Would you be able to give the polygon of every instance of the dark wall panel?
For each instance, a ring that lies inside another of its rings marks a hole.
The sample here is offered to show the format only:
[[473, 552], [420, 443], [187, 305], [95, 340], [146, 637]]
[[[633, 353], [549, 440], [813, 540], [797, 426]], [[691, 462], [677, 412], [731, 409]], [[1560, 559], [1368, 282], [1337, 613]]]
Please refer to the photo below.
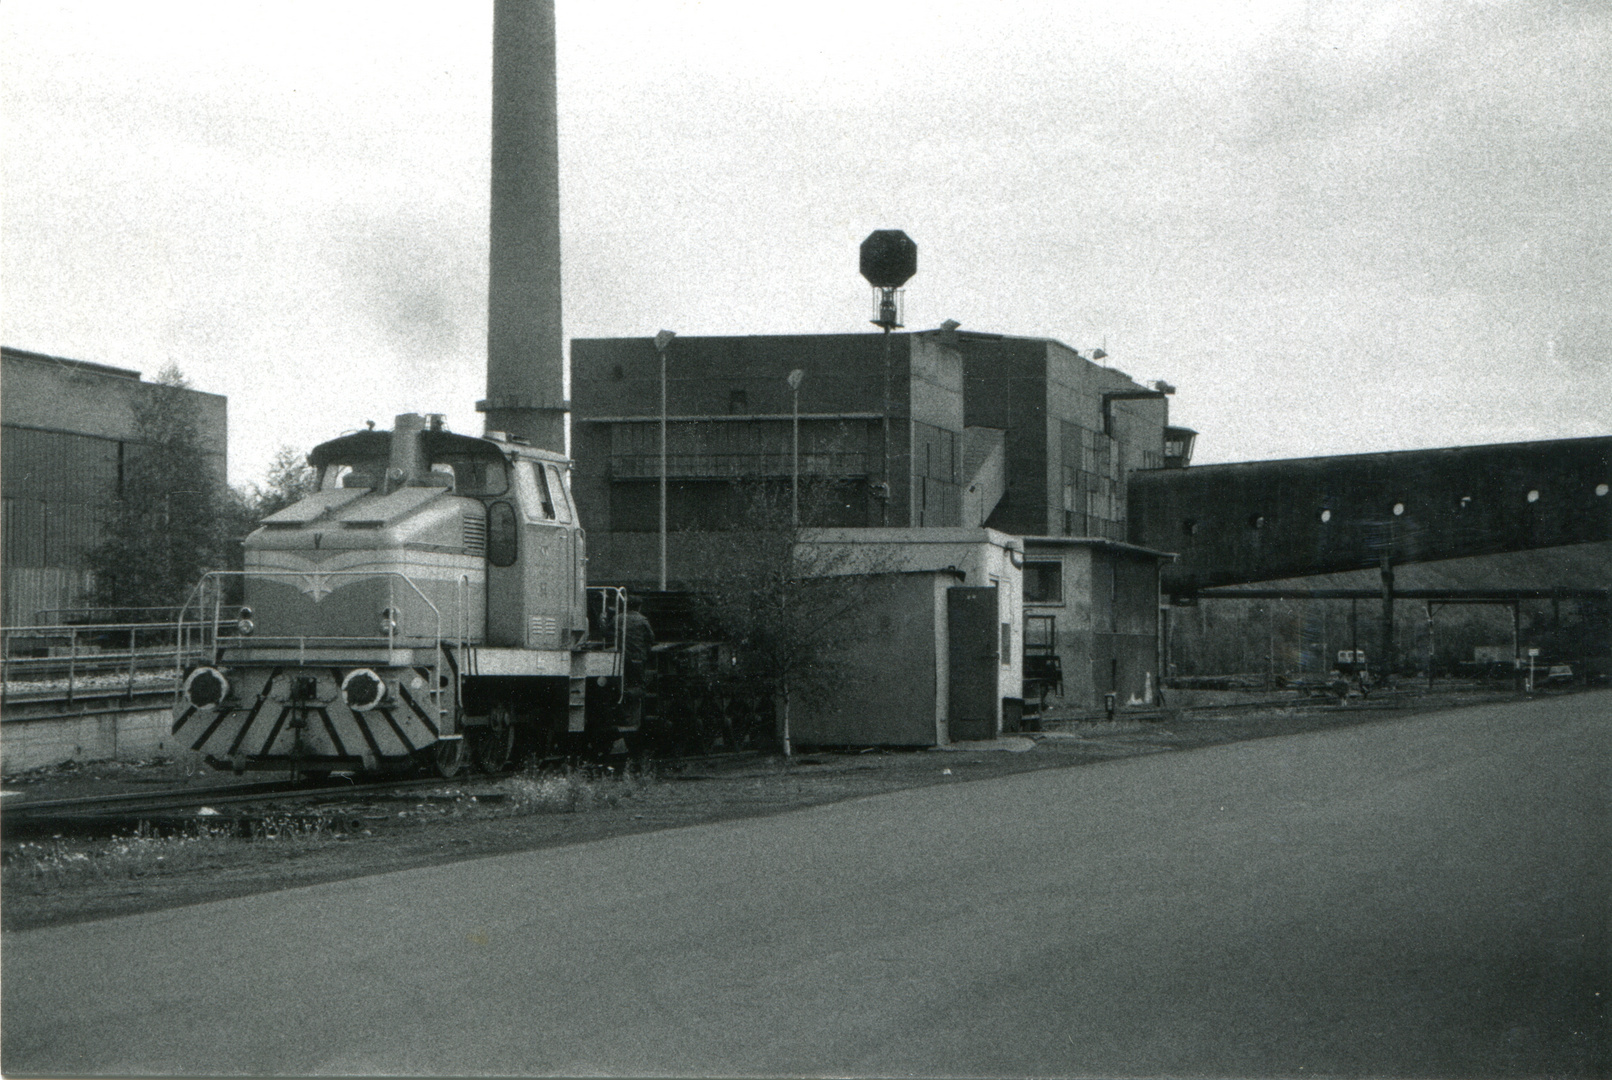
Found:
[[1131, 542], [1180, 554], [1165, 570], [1165, 589], [1179, 594], [1215, 586], [1375, 567], [1385, 554], [1395, 564], [1612, 540], [1612, 437], [1593, 438], [1211, 466], [1133, 473], [1129, 480]]

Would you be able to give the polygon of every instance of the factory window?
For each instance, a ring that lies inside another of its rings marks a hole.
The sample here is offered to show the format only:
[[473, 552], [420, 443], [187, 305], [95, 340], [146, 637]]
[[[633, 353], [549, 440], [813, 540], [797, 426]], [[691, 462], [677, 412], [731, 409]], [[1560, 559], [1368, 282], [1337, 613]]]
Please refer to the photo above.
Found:
[[1061, 578], [1062, 563], [1058, 561], [1026, 561], [1022, 577], [1025, 603], [1058, 604], [1063, 602]]
[[1330, 522], [1332, 515], [1332, 511], [1329, 509], [1322, 509], [1320, 513], [1320, 520], [1322, 523], [1326, 523]]
[[1599, 483], [1594, 490], [1597, 497], [1603, 497], [1607, 495], [1609, 491], [1609, 485], [1606, 483]]
[[487, 556], [493, 566], [506, 567], [514, 564], [518, 551], [518, 531], [514, 507], [504, 500], [492, 504], [489, 510], [488, 521]]
[[1470, 509], [1473, 500], [1471, 496], [1462, 496], [1459, 500], [1456, 507], [1456, 511], [1465, 511]]
[[1537, 502], [1540, 496], [1538, 489], [1532, 489], [1527, 494], [1527, 502], [1532, 503]]
[[1264, 528], [1267, 522], [1265, 515], [1256, 514], [1249, 517], [1248, 524], [1250, 529], [1257, 530]]
[[1394, 516], [1402, 516], [1405, 510], [1405, 506], [1403, 502], [1396, 502], [1391, 509]]

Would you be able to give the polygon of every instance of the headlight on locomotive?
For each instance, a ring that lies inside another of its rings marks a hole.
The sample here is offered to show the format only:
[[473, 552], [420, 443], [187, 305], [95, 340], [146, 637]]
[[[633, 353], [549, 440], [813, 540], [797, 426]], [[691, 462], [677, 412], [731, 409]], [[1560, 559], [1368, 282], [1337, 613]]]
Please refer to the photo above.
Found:
[[193, 707], [204, 708], [218, 705], [226, 699], [231, 691], [228, 679], [223, 672], [216, 668], [203, 666], [191, 671], [185, 680], [183, 689], [187, 700]]
[[237, 631], [242, 636], [249, 636], [255, 631], [255, 623], [253, 619], [253, 613], [251, 608], [243, 606], [238, 610]]
[[362, 668], [350, 671], [343, 680], [341, 688], [344, 702], [353, 710], [359, 712], [371, 710], [378, 707], [386, 701], [388, 696], [388, 687], [380, 675], [371, 669]]

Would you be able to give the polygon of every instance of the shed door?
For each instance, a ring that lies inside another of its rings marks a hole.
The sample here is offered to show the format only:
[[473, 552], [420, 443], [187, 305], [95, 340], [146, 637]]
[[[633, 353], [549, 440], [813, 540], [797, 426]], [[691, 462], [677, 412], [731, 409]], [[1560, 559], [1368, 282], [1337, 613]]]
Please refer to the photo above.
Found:
[[994, 739], [997, 735], [999, 646], [997, 620], [998, 606], [997, 587], [952, 587], [947, 590], [949, 653], [949, 739]]

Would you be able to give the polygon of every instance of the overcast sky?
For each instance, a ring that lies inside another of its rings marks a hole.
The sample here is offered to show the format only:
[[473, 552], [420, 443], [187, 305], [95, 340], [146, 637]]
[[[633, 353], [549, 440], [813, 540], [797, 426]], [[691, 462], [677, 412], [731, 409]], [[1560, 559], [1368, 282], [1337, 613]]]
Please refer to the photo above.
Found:
[[[1128, 375], [1177, 385], [1171, 419], [1199, 429], [1198, 461], [1208, 462], [1605, 434], [1612, 428], [1612, 11], [1608, 2], [966, 2], [798, 3], [557, 1], [566, 337], [872, 331], [856, 247], [873, 228], [903, 228], [919, 245], [919, 273], [907, 286], [906, 323], [1052, 337], [1085, 351], [1101, 344]], [[201, 389], [229, 395], [231, 477], [258, 479], [280, 445], [299, 449], [403, 410], [446, 412], [454, 429], [479, 433], [484, 380], [491, 3], [172, 2], [67, 4], [12, 0], [2, 5], [4, 341], [17, 347], [155, 372], [171, 360]]]

